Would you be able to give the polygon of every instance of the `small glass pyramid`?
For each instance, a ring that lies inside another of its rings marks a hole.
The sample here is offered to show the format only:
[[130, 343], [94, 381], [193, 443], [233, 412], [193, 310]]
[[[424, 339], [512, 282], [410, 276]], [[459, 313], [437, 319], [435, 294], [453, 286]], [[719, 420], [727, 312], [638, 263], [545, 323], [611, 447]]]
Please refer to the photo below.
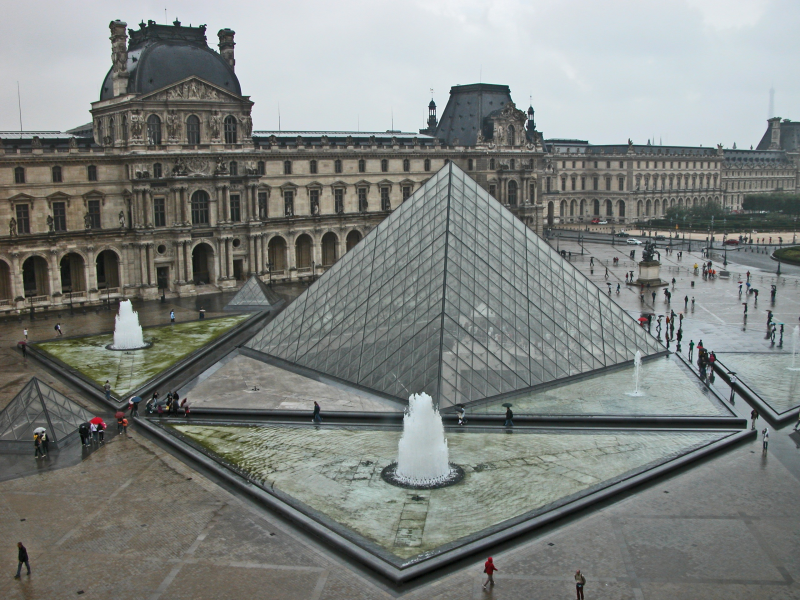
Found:
[[94, 416], [88, 411], [48, 385], [34, 377], [23, 388], [0, 413], [0, 450], [7, 447], [15, 449], [23, 444], [32, 446], [34, 429], [44, 427], [51, 443], [61, 444], [70, 436], [77, 433], [78, 427], [81, 423], [88, 421]]
[[246, 344], [252, 350], [402, 399], [422, 391], [431, 395], [442, 408], [489, 398], [630, 361], [637, 349], [646, 357], [663, 351], [658, 342], [619, 306], [458, 167], [449, 162], [286, 309]]
[[278, 295], [266, 284], [255, 275], [252, 275], [239, 290], [234, 297], [224, 308], [224, 310], [233, 311], [259, 311], [268, 310], [272, 307], [282, 302]]

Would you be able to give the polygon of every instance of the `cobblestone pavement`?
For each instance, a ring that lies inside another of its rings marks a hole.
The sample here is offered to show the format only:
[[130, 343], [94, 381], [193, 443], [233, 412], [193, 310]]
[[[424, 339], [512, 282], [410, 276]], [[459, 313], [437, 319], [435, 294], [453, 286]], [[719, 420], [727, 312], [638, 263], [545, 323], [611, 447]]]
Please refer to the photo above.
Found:
[[[582, 516], [500, 548], [494, 553], [497, 585], [489, 591], [482, 590], [482, 556], [395, 591], [289, 524], [231, 494], [133, 431], [128, 439], [117, 437], [77, 464], [27, 477], [0, 482], [0, 599], [114, 598], [127, 599], [262, 597], [273, 599], [377, 599], [401, 597], [417, 600], [574, 598], [573, 572], [579, 567], [587, 577], [587, 599], [661, 600], [690, 599], [800, 599], [800, 436], [787, 427], [772, 433], [768, 454], [762, 454], [760, 442], [747, 443]], [[684, 321], [685, 341], [702, 338], [709, 347], [776, 352], [764, 338], [770, 275], [751, 269], [762, 292], [758, 316], [750, 299], [750, 323], [745, 328], [734, 282], [696, 280], [695, 289], [687, 272], [677, 271], [675, 299], [695, 295], [697, 304]], [[21, 337], [23, 323], [0, 323], [0, 408], [35, 374], [78, 401], [87, 403], [10, 347]], [[781, 278], [775, 310], [777, 319], [796, 324], [800, 308], [798, 278]], [[113, 313], [62, 317], [66, 335], [111, 330]], [[624, 291], [615, 299], [634, 314], [640, 309], [638, 295], [625, 288], [623, 266], [610, 270]], [[17, 540], [28, 547], [33, 574], [15, 582]], [[162, 323], [169, 310], [157, 302], [138, 307], [144, 324]], [[53, 316], [28, 327], [36, 340], [53, 336]], [[592, 248], [599, 260], [627, 256], [628, 249]], [[177, 305], [178, 318], [194, 318], [196, 308]], [[596, 268], [593, 279], [604, 285], [604, 270]], [[735, 408], [744, 417], [750, 408], [738, 401]], [[684, 254], [683, 266], [700, 260]], [[588, 273], [587, 258], [574, 261]]]

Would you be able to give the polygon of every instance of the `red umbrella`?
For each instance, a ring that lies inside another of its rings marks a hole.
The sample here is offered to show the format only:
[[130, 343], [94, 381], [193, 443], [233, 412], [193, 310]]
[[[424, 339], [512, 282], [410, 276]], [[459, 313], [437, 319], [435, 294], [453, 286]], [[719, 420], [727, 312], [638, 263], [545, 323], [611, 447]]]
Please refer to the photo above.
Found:
[[118, 411], [115, 413], [115, 417], [116, 419], [120, 419], [124, 418], [124, 414], [122, 411]]
[[101, 425], [104, 429], [106, 426], [103, 420], [99, 417], [95, 417], [90, 420], [90, 424]]
[[644, 322], [648, 321], [648, 318], [646, 317], [641, 317], [637, 320], [640, 322]]

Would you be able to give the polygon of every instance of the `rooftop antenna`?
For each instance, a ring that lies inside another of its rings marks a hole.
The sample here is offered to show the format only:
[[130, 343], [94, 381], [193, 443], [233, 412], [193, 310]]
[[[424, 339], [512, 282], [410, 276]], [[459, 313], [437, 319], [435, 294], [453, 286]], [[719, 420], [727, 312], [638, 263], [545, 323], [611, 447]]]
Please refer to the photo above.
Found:
[[21, 105], [20, 88], [19, 83], [17, 80], [18, 96], [18, 104], [19, 116], [20, 130], [20, 134], [22, 134], [23, 130], [22, 120], [21, 109]]
[[479, 78], [479, 83], [482, 83], [482, 64], [480, 65]]
[[769, 111], [768, 118], [774, 118], [775, 114], [774, 102], [775, 92], [774, 87], [771, 87], [769, 93]]
[[357, 114], [357, 132], [360, 132], [360, 114]]
[[168, 25], [168, 19], [167, 12], [167, 8], [165, 8], [165, 25]]
[[278, 101], [278, 130], [280, 133], [281, 129], [281, 122], [280, 105]]
[[393, 114], [393, 106], [391, 109], [391, 130], [394, 131]]

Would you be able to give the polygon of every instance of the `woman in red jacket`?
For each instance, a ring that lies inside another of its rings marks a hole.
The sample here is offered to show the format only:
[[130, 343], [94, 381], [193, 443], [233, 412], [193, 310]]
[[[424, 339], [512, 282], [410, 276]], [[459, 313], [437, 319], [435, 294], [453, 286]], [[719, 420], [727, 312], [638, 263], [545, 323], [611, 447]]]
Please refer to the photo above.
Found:
[[485, 563], [484, 571], [487, 575], [487, 580], [483, 586], [485, 589], [488, 584], [494, 585], [493, 573], [498, 570], [494, 564], [492, 557], [489, 557]]

